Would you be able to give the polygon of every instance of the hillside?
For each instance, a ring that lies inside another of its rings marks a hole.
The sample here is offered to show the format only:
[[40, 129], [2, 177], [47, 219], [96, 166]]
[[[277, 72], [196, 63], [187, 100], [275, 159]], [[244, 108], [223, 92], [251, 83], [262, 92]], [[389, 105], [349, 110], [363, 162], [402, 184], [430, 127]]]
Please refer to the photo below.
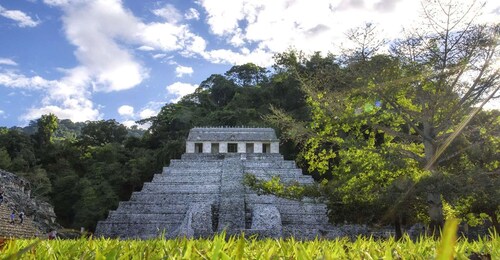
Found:
[[[52, 205], [46, 202], [31, 197], [30, 183], [24, 179], [12, 173], [0, 169], [0, 188], [4, 193], [4, 199], [0, 207], [0, 237], [29, 237], [37, 235], [42, 235], [48, 232], [52, 229], [57, 229], [61, 227], [55, 222], [56, 218]], [[16, 213], [15, 224], [10, 224], [10, 214], [14, 210]], [[25, 213], [25, 219], [23, 224], [19, 224], [19, 214], [21, 211]]]

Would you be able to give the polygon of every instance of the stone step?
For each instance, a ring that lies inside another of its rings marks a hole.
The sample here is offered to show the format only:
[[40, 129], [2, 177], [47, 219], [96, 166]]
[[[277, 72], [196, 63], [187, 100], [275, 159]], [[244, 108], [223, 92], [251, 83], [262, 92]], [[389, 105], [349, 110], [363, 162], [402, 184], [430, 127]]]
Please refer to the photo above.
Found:
[[283, 204], [277, 206], [281, 214], [318, 214], [327, 216], [326, 215], [327, 209], [326, 205], [322, 204], [298, 204], [300, 205], [294, 204]]
[[245, 195], [246, 201], [246, 203], [251, 205], [256, 204], [269, 204], [288, 205], [301, 207], [305, 205], [315, 205], [316, 203], [312, 200], [308, 198], [305, 198], [301, 201], [292, 200], [283, 198], [279, 198], [275, 196], [271, 195], [259, 195], [249, 190], [248, 189], [248, 193]]
[[194, 183], [192, 184], [199, 183], [219, 183], [221, 179], [221, 175], [184, 175], [178, 174], [174, 175], [170, 174], [156, 174], [151, 182], [156, 183], [170, 183], [174, 184], [181, 183]]
[[171, 192], [167, 193], [145, 192], [134, 192], [131, 197], [130, 201], [141, 202], [153, 202], [153, 201], [161, 203], [163, 202], [170, 203], [175, 203], [184, 202], [187, 204], [198, 202], [202, 202], [218, 200], [219, 196], [220, 196], [218, 192], [216, 193], [194, 193], [192, 191], [188, 193], [186, 192]]
[[219, 167], [221, 166], [223, 161], [221, 160], [206, 161], [190, 160], [181, 160], [175, 159], [170, 161], [170, 167], [175, 168], [180, 168], [184, 167], [189, 168], [202, 168], [200, 169], [207, 168], [214, 168]]
[[[295, 215], [322, 215], [326, 216], [327, 209], [325, 204], [309, 204], [305, 205], [289, 204], [283, 204], [281, 205], [276, 205], [280, 213], [280, 214]], [[253, 207], [254, 207], [258, 205], [267, 205], [265, 204], [254, 204], [250, 206], [247, 206], [246, 210], [247, 212], [251, 212]], [[272, 205], [274, 204], [270, 204], [268, 205]]]
[[297, 182], [300, 184], [315, 184], [314, 180], [310, 177], [302, 175], [300, 176], [292, 177], [294, 176], [284, 175], [267, 175], [259, 173], [255, 174], [248, 172], [249, 173], [254, 175], [257, 179], [266, 181], [270, 180], [275, 176], [279, 177], [281, 182], [286, 183], [292, 183]]
[[7, 238], [27, 238], [32, 237], [39, 236], [43, 235], [34, 225], [30, 217], [29, 216], [25, 216], [23, 223], [19, 223], [20, 221], [19, 216], [17, 211], [16, 213], [15, 224], [10, 224], [10, 215], [13, 210], [9, 209], [5, 203], [1, 203], [0, 206], [0, 237]]
[[261, 154], [257, 153], [255, 154], [247, 154], [246, 157], [247, 160], [258, 160], [262, 161], [269, 160], [283, 160], [283, 155], [279, 154]]
[[136, 213], [126, 213], [114, 211], [110, 211], [108, 218], [109, 221], [123, 222], [140, 223], [147, 223], [156, 222], [169, 223], [176, 224], [174, 223], [180, 224], [185, 216], [185, 212], [177, 213]]
[[223, 154], [225, 153], [217, 154], [202, 154], [186, 153], [181, 156], [182, 160], [224, 160], [224, 159], [229, 157], [244, 158], [247, 160], [283, 160], [283, 155], [279, 154], [266, 154], [260, 153], [238, 154]]
[[174, 174], [183, 175], [195, 175], [199, 174], [210, 175], [218, 174], [222, 173], [220, 167], [202, 167], [198, 168], [174, 167], [165, 167], [162, 172], [163, 174], [170, 175], [176, 175]]
[[189, 205], [187, 204], [156, 203], [140, 202], [126, 201], [124, 202], [120, 202], [116, 212], [129, 213], [143, 213], [147, 214], [152, 213], [166, 213], [185, 212], [189, 209]]
[[208, 184], [182, 184], [178, 183], [174, 184], [154, 183], [145, 183], [143, 186], [142, 192], [162, 192], [167, 193], [176, 192], [193, 193], [193, 192], [200, 193], [198, 192], [205, 193], [218, 193], [220, 189], [220, 185]]
[[244, 169], [244, 171], [250, 173], [254, 174], [275, 175], [279, 175], [300, 176], [306, 176], [302, 174], [302, 170], [298, 168], [291, 168], [293, 169], [287, 168], [265, 168], [259, 167], [255, 168], [253, 167], [249, 167]]
[[297, 168], [296, 163], [293, 161], [260, 161], [246, 160], [248, 161], [243, 161], [244, 167], [247, 168], [293, 168], [293, 169]]

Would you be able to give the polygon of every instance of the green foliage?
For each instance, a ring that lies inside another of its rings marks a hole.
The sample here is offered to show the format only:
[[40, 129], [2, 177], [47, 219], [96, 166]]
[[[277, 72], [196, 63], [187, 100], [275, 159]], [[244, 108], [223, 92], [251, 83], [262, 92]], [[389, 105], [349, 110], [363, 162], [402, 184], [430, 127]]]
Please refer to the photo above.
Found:
[[233, 66], [230, 70], [225, 73], [229, 80], [231, 80], [241, 87], [258, 86], [269, 81], [267, 76], [268, 72], [265, 68], [263, 68], [251, 63], [246, 64]]
[[47, 199], [52, 191], [52, 185], [46, 171], [40, 167], [36, 167], [31, 171], [26, 173], [24, 172], [18, 172], [17, 174], [27, 179], [30, 183], [31, 195], [40, 198]]
[[27, 172], [36, 165], [35, 147], [33, 139], [17, 130], [11, 129], [0, 134], [0, 147], [6, 150], [11, 160], [10, 168], [6, 168], [6, 170], [15, 171]]
[[256, 178], [255, 175], [249, 174], [248, 173], [244, 175], [243, 184], [249, 187], [257, 192], [257, 194], [266, 194], [264, 195], [272, 194], [280, 197], [297, 200], [301, 200], [305, 197], [315, 198], [320, 196], [317, 185], [308, 185], [310, 186], [301, 185], [297, 182], [283, 183], [278, 176], [274, 176], [269, 180], [261, 180]]
[[1, 149], [0, 147], [0, 169], [9, 169], [11, 165], [11, 159], [7, 151], [3, 146]]
[[448, 239], [441, 242], [425, 236], [413, 242], [407, 236], [398, 241], [394, 239], [378, 240], [371, 238], [359, 238], [355, 241], [350, 241], [346, 239], [304, 241], [297, 241], [292, 238], [285, 240], [281, 239], [277, 240], [269, 239], [260, 240], [235, 236], [227, 237], [222, 234], [216, 236], [212, 239], [192, 239], [180, 238], [172, 240], [159, 239], [143, 240], [117, 240], [100, 238], [69, 240], [9, 240], [0, 253], [8, 259], [14, 258], [39, 259], [65, 258], [72, 259], [437, 259], [451, 259], [447, 256], [454, 256], [458, 259], [467, 259], [473, 254], [488, 256], [492, 259], [498, 259], [500, 255], [500, 240], [497, 234], [490, 238], [484, 238], [477, 241], [457, 240]]
[[58, 118], [53, 114], [50, 114], [46, 115], [42, 115], [37, 121], [37, 129], [38, 129], [37, 133], [39, 145], [42, 146], [49, 144], [52, 142], [52, 137], [53, 133], [57, 130], [58, 126]]
[[92, 146], [96, 146], [114, 142], [119, 143], [123, 142], [125, 140], [127, 133], [126, 127], [120, 124], [113, 119], [111, 120], [103, 120], [91, 122], [87, 122], [85, 126], [82, 129], [81, 141], [83, 145]]
[[[498, 57], [498, 26], [470, 26], [474, 18], [460, 6], [438, 1], [429, 1], [423, 5], [424, 11], [434, 17], [444, 16], [449, 19], [427, 19], [431, 31], [422, 30], [403, 39], [396, 39], [389, 54], [378, 55], [371, 51], [378, 46], [368, 46], [374, 36], [370, 25], [363, 30], [354, 30], [351, 36], [360, 47], [349, 55], [336, 59], [331, 54], [324, 57], [315, 54], [308, 57], [294, 50], [277, 55], [277, 71], [294, 76], [307, 96], [306, 100], [310, 111], [310, 121], [298, 121], [283, 111], [276, 109], [266, 119], [280, 127], [285, 137], [294, 140], [302, 150], [300, 154], [311, 173], [319, 172], [328, 184], [324, 194], [327, 198], [332, 220], [336, 222], [352, 221], [356, 222], [397, 223], [410, 217], [420, 221], [430, 220], [431, 224], [438, 226], [442, 220], [442, 198], [449, 203], [448, 211], [460, 215], [487, 213], [496, 227], [499, 211], [498, 188], [498, 135], [497, 116], [480, 113], [473, 107], [493, 96], [498, 90], [499, 69], [492, 65]], [[444, 5], [454, 12], [439, 13]]]

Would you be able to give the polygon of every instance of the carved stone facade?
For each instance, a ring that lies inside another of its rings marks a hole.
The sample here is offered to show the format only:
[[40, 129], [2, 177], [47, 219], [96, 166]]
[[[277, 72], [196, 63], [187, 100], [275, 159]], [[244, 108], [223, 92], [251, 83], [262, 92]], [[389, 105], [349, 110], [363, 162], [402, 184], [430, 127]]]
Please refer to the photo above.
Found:
[[[224, 230], [229, 234], [256, 234], [267, 237], [286, 237], [293, 236], [300, 239], [313, 239], [328, 228], [326, 210], [326, 206], [310, 200], [294, 201], [276, 197], [271, 195], [259, 195], [241, 183], [245, 173], [253, 174], [262, 179], [269, 179], [273, 176], [279, 176], [283, 182], [296, 181], [303, 184], [313, 184], [312, 178], [303, 174], [293, 161], [286, 161], [278, 152], [278, 140], [272, 128], [193, 128], [187, 140], [186, 152], [180, 160], [172, 160], [169, 167], [165, 167], [162, 173], [155, 175], [152, 181], [144, 184], [142, 191], [133, 193], [129, 202], [121, 202], [116, 210], [110, 212], [107, 219], [98, 223], [95, 235], [110, 237], [131, 238], [153, 238], [163, 234], [168, 238], [181, 236], [192, 237], [207, 237]], [[262, 150], [262, 146], [267, 146], [268, 150]]]

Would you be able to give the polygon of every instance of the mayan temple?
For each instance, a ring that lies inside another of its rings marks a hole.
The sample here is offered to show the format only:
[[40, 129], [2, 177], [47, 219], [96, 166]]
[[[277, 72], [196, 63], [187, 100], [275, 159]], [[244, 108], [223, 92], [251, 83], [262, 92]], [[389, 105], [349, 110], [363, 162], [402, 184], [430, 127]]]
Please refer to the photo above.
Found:
[[326, 206], [307, 199], [296, 201], [280, 198], [270, 195], [259, 195], [242, 184], [244, 173], [253, 174], [262, 179], [269, 179], [276, 174], [283, 181], [297, 181], [303, 184], [311, 184], [314, 180], [309, 176], [305, 176], [293, 161], [285, 161], [279, 151], [279, 142], [273, 129], [269, 128], [224, 128], [192, 128], [186, 142], [186, 152], [181, 159], [171, 161], [170, 166], [164, 168], [162, 174], [156, 174], [151, 182], [145, 183], [141, 191], [132, 193], [130, 201], [120, 202], [118, 208], [110, 212], [107, 219], [98, 223], [96, 230], [96, 236], [127, 238], [154, 238], [163, 234], [168, 238], [183, 236], [190, 237], [207, 237], [224, 230], [229, 234], [256, 234], [266, 237], [287, 237], [292, 236], [302, 239], [310, 239], [320, 235], [327, 225]]

